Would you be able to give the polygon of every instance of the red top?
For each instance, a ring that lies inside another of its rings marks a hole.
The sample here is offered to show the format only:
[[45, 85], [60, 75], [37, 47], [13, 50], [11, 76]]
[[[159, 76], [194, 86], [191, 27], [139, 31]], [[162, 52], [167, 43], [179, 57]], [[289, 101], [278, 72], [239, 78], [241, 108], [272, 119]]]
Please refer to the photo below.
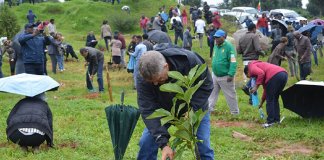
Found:
[[182, 17], [187, 17], [187, 14], [185, 9], [184, 8], [181, 14]]
[[141, 29], [146, 28], [147, 28], [147, 24], [149, 21], [149, 20], [146, 16], [143, 20], [143, 18], [140, 18], [140, 28], [143, 28]]
[[262, 17], [260, 18], [259, 18], [257, 23], [257, 27], [266, 27], [267, 29], [268, 25], [267, 19], [265, 16], [264, 18]]
[[251, 78], [252, 77], [256, 77], [256, 85], [263, 85], [264, 90], [263, 94], [262, 99], [265, 99], [266, 96], [265, 87], [269, 80], [278, 73], [281, 72], [287, 72], [285, 69], [279, 66], [271, 64], [266, 62], [258, 61], [251, 61], [248, 65], [248, 72]]
[[214, 15], [214, 17], [212, 21], [214, 27], [217, 29], [221, 28], [222, 25], [220, 21], [220, 15], [219, 17], [218, 13], [215, 12]]

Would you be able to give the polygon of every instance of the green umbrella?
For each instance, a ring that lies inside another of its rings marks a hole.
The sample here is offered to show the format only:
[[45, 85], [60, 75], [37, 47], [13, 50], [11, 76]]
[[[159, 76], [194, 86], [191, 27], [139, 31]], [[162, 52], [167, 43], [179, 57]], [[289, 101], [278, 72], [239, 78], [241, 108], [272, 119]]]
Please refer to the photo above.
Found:
[[121, 101], [121, 105], [119, 104], [114, 105], [106, 107], [105, 110], [111, 137], [114, 150], [115, 158], [117, 160], [122, 160], [134, 129], [139, 118], [140, 114], [138, 109], [131, 106], [129, 106], [123, 105], [124, 97], [124, 91], [122, 92]]

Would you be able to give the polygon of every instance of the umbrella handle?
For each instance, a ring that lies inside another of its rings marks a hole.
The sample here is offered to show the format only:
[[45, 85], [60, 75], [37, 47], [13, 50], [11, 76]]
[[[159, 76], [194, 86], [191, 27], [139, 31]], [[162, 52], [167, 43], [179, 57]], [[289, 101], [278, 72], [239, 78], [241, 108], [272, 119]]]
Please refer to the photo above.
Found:
[[124, 103], [124, 99], [125, 95], [124, 89], [121, 94], [121, 105], [125, 104]]

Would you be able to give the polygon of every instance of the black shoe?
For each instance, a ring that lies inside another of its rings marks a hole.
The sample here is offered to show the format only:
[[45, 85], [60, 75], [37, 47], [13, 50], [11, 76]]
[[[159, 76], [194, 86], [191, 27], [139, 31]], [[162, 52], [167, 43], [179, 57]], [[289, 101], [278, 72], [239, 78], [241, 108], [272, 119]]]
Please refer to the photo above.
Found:
[[249, 88], [248, 87], [244, 85], [242, 89], [243, 91], [246, 95], [250, 95]]

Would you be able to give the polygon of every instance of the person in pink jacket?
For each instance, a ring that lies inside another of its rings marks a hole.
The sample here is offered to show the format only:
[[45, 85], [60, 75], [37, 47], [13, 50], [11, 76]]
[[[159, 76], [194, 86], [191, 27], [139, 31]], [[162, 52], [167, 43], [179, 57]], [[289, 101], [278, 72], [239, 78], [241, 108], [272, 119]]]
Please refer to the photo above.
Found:
[[265, 62], [259, 61], [252, 61], [244, 68], [244, 72], [248, 78], [256, 78], [256, 86], [251, 89], [250, 92], [252, 93], [256, 92], [259, 86], [262, 85], [264, 90], [262, 97], [260, 105], [259, 103], [259, 108], [261, 108], [264, 102], [265, 100], [266, 102], [266, 109], [268, 117], [267, 118], [267, 123], [261, 125], [265, 128], [269, 127], [275, 124], [280, 122], [280, 117], [279, 96], [280, 94], [284, 88], [287, 82], [288, 76], [287, 71], [283, 68], [282, 67]]

